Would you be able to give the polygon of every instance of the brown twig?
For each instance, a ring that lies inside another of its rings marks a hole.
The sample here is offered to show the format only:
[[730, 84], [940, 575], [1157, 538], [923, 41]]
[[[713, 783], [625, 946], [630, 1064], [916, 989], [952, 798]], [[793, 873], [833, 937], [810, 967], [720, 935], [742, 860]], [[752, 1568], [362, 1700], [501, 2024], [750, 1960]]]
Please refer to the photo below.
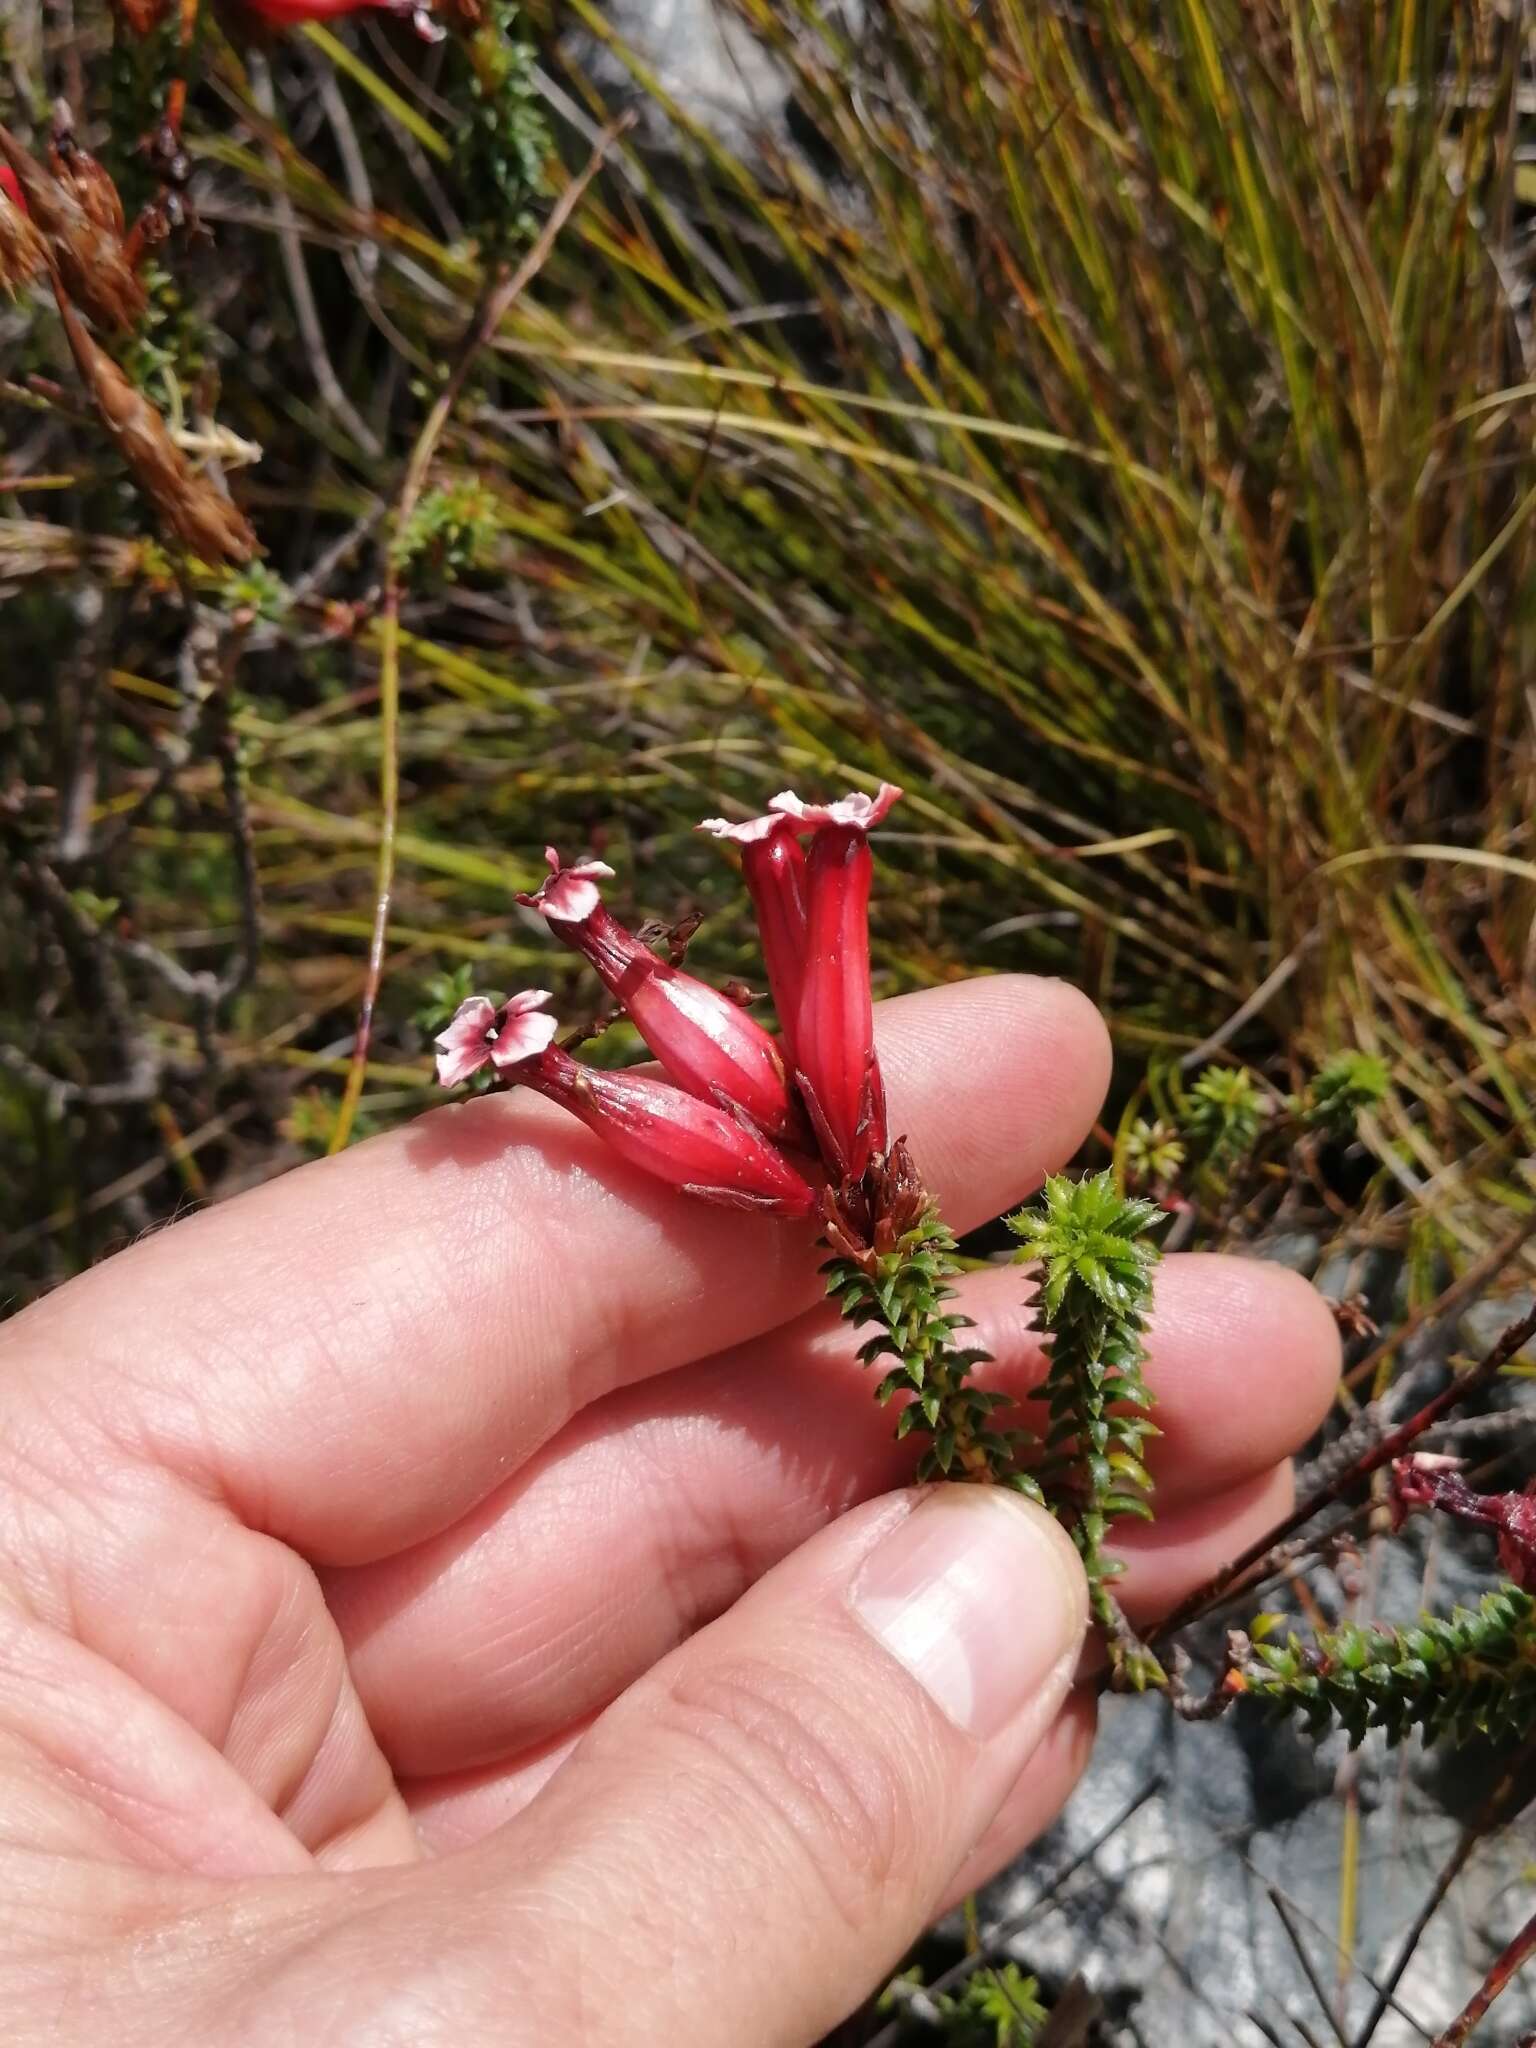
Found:
[[1433, 2048], [1462, 2048], [1473, 2030], [1523, 1966], [1536, 1954], [1536, 1915], [1533, 1915], [1491, 1965], [1480, 1987], [1453, 2023], [1436, 2040]]
[[1353, 2041], [1352, 2048], [1369, 2048], [1426, 1930], [1479, 1843], [1490, 1832], [1513, 1816], [1502, 1811], [1536, 1752], [1536, 1737], [1524, 1745], [1462, 1834], [1414, 1918], [1384, 1978], [1376, 1985], [1374, 2001]]
[[378, 619], [380, 652], [381, 821], [375, 907], [366, 974], [351, 1064], [327, 1150], [342, 1150], [349, 1139], [365, 1079], [375, 1010], [382, 978], [394, 877], [398, 795], [399, 630], [402, 593], [401, 568], [394, 545], [405, 530], [420, 499], [436, 450], [476, 359], [525, 288], [539, 272], [616, 139], [633, 121], [627, 114], [603, 129], [584, 167], [561, 193], [534, 243], [513, 271], [503, 265], [486, 287], [449, 374], [412, 448], [395, 507]]
[[1276, 1886], [1270, 1884], [1266, 1889], [1303, 1972], [1320, 2005], [1341, 2048], [1348, 2048], [1348, 2044], [1332, 2008], [1324, 1987], [1293, 1918], [1288, 1902]]
[[1345, 1374], [1344, 1385], [1350, 1388], [1372, 1381], [1382, 1365], [1429, 1320], [1445, 1322], [1479, 1296], [1514, 1260], [1536, 1233], [1536, 1211], [1521, 1221], [1434, 1301], [1415, 1311], [1370, 1350]]
[[1197, 1587], [1151, 1634], [1148, 1641], [1154, 1645], [1201, 1616], [1250, 1575], [1268, 1568], [1270, 1559], [1313, 1517], [1404, 1452], [1453, 1409], [1486, 1387], [1536, 1333], [1535, 1307], [1505, 1330], [1481, 1363], [1471, 1371], [1458, 1377], [1411, 1417], [1353, 1460], [1348, 1469], [1305, 1498], [1280, 1524]]
[[1227, 1633], [1221, 1666], [1209, 1690], [1202, 1694], [1192, 1692], [1187, 1682], [1192, 1660], [1182, 1647], [1175, 1646], [1168, 1661], [1168, 1696], [1175, 1712], [1186, 1722], [1216, 1720], [1232, 1706], [1237, 1696], [1228, 1685], [1228, 1678], [1246, 1662], [1252, 1651], [1251, 1640], [1245, 1632], [1234, 1628]]
[[121, 1080], [91, 1084], [77, 1082], [54, 1075], [13, 1046], [0, 1042], [0, 1064], [37, 1092], [56, 1110], [69, 1106], [107, 1107], [150, 1102], [158, 1092], [162, 1069], [158, 1055], [146, 1041], [139, 1041], [129, 1052], [126, 1071]]

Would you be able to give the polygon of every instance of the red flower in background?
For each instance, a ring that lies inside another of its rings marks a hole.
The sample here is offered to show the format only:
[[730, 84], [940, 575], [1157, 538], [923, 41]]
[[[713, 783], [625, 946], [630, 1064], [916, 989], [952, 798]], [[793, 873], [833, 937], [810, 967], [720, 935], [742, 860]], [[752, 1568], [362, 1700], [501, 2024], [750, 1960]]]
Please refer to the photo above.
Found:
[[8, 163], [0, 159], [0, 290], [13, 297], [43, 271], [46, 261], [44, 245], [33, 220], [20, 179]]
[[1484, 1495], [1474, 1493], [1456, 1469], [1460, 1461], [1428, 1454], [1413, 1454], [1396, 1460], [1391, 1469], [1393, 1493], [1399, 1521], [1413, 1507], [1430, 1507], [1462, 1520], [1490, 1526], [1499, 1530], [1498, 1552], [1501, 1565], [1510, 1578], [1527, 1591], [1536, 1593], [1536, 1494], [1531, 1491]]
[[419, 36], [428, 41], [441, 40], [444, 31], [433, 19], [430, 0], [241, 0], [247, 9], [275, 29], [286, 29], [311, 21], [323, 21], [370, 9], [409, 17]]

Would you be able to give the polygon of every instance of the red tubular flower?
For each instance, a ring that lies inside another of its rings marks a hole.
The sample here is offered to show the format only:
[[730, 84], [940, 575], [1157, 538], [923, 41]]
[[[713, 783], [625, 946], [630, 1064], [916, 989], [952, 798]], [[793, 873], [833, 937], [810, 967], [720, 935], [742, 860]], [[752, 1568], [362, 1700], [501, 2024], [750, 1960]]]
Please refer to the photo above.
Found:
[[545, 851], [552, 872], [538, 891], [516, 900], [543, 913], [558, 937], [590, 961], [611, 993], [619, 1001], [671, 1079], [690, 1094], [775, 1136], [794, 1132], [797, 1119], [779, 1050], [772, 1036], [726, 996], [658, 958], [603, 907], [595, 882], [613, 871], [597, 861], [564, 869], [553, 847]]
[[1456, 1469], [1459, 1460], [1427, 1454], [1413, 1454], [1394, 1460], [1391, 1472], [1394, 1500], [1399, 1519], [1412, 1507], [1428, 1506], [1462, 1520], [1487, 1525], [1499, 1530], [1498, 1552], [1501, 1565], [1510, 1578], [1527, 1591], [1536, 1593], [1536, 1495], [1532, 1492], [1479, 1495], [1472, 1491]]
[[769, 987], [780, 1025], [781, 1042], [793, 1066], [794, 1034], [803, 985], [806, 938], [805, 858], [792, 823], [776, 813], [733, 825], [722, 818], [706, 819], [696, 829], [736, 843], [740, 849], [743, 875], [754, 909]]
[[9, 164], [0, 160], [0, 290], [13, 297], [43, 271], [46, 261], [44, 245], [35, 225], [19, 177]]
[[409, 17], [418, 35], [428, 41], [441, 41], [444, 31], [432, 18], [431, 0], [244, 0], [245, 7], [275, 29], [286, 29], [310, 21], [327, 20], [370, 8]]
[[438, 1039], [438, 1079], [445, 1085], [455, 1085], [489, 1062], [504, 1082], [526, 1086], [569, 1109], [629, 1163], [689, 1194], [714, 1203], [792, 1217], [808, 1216], [816, 1199], [811, 1188], [763, 1137], [731, 1113], [650, 1076], [584, 1067], [553, 1042], [557, 1021], [545, 1012], [548, 991], [528, 991], [499, 1008], [483, 995], [466, 999]]
[[902, 791], [884, 783], [873, 799], [858, 793], [824, 806], [807, 805], [788, 791], [772, 799], [770, 808], [813, 835], [806, 867], [806, 940], [802, 987], [794, 1031], [796, 1083], [810, 1113], [829, 1168], [846, 1181], [860, 1178], [874, 1155], [884, 1155], [888, 1142], [883, 1088], [875, 1061], [867, 911], [874, 868], [866, 834], [883, 820]]
[[583, 1067], [553, 1045], [531, 1066], [512, 1076], [567, 1107], [630, 1163], [694, 1196], [721, 1205], [796, 1217], [808, 1216], [816, 1200], [812, 1189], [765, 1139], [731, 1113], [650, 1076]]

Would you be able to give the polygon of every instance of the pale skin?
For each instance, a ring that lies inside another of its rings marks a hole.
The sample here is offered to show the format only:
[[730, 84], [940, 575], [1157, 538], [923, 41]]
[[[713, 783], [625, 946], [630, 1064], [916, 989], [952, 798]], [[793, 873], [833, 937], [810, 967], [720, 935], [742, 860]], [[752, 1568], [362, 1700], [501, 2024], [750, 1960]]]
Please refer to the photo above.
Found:
[[[900, 1492], [911, 1463], [818, 1295], [810, 1229], [705, 1209], [627, 1170], [558, 1109], [517, 1096], [470, 1101], [173, 1226], [25, 1311], [0, 1334], [0, 1998], [8, 2043], [441, 2047], [564, 2043], [805, 2048], [860, 2001], [936, 1914], [1019, 1851], [1062, 1807], [1093, 1737], [1093, 1687], [1076, 1682], [1084, 1594], [1069, 1545], [1039, 1511], [968, 1488]], [[1148, 1377], [1159, 1399], [1159, 1522], [1127, 1543], [1126, 1604], [1146, 1622], [1280, 1517], [1292, 1496], [1288, 1455], [1326, 1410], [1339, 1360], [1331, 1316], [1303, 1281], [1252, 1261], [1176, 1256], [1161, 1268]], [[1009, 978], [887, 1003], [878, 1017], [892, 1116], [959, 1229], [996, 1215], [1072, 1155], [1101, 1105], [1108, 1041], [1090, 1005], [1063, 985]], [[964, 1283], [997, 1383], [1022, 1393], [1041, 1372], [1016, 1270]], [[955, 1587], [955, 1628], [920, 1626], [935, 1585]]]

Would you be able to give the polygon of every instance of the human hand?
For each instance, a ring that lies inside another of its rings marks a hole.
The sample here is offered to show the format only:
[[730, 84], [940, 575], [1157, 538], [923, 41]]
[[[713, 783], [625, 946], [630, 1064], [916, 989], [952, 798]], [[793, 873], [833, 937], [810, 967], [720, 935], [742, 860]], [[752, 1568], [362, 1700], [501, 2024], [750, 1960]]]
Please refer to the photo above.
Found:
[[[571, 1118], [522, 1094], [469, 1101], [174, 1226], [26, 1310], [0, 1337], [0, 1979], [9, 2041], [77, 2044], [640, 2044], [804, 2047], [872, 1989], [929, 1919], [1016, 1853], [1059, 1809], [1087, 1758], [1093, 1690], [1074, 1686], [1085, 1599], [1074, 1550], [1051, 1519], [1020, 1499], [967, 1484], [893, 1493], [910, 1467], [836, 1318], [818, 1306], [811, 1228], [707, 1209], [626, 1168]], [[1148, 1377], [1159, 1400], [1158, 1523], [1125, 1537], [1131, 1617], [1151, 1618], [1282, 1515], [1291, 1497], [1287, 1453], [1321, 1418], [1339, 1365], [1332, 1317], [1295, 1275], [1255, 1262], [1191, 1255], [1160, 1268]], [[893, 1113], [957, 1229], [1010, 1207], [1078, 1147], [1109, 1074], [1105, 1032], [1087, 1002], [1060, 984], [998, 978], [883, 1005], [880, 1046]], [[976, 1273], [960, 1286], [1000, 1385], [1022, 1394], [1042, 1371], [1017, 1269]]]

